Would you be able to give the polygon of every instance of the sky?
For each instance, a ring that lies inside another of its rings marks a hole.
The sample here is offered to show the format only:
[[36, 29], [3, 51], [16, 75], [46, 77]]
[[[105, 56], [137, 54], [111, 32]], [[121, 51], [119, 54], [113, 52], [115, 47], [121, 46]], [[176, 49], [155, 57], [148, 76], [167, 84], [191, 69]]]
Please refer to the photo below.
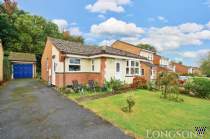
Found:
[[191, 66], [195, 66], [199, 65], [200, 59], [206, 56], [208, 51], [210, 51], [210, 0], [58, 0], [16, 0], [20, 8], [33, 14], [42, 16], [58, 25], [61, 31], [64, 30], [69, 30], [72, 35], [82, 35], [85, 39], [85, 43], [99, 45], [109, 45], [116, 40], [126, 41], [133, 44], [145, 43], [153, 45], [157, 49], [159, 54], [167, 57], [172, 60], [181, 61], [185, 64]]

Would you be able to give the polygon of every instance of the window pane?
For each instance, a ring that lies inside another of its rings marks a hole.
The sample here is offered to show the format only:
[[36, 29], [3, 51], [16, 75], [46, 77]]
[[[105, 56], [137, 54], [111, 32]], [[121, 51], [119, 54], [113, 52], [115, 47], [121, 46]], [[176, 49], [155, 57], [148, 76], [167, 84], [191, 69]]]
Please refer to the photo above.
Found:
[[134, 72], [134, 68], [131, 68], [131, 73], [133, 76]]
[[144, 69], [141, 69], [141, 74], [144, 75]]
[[127, 61], [127, 66], [129, 66], [129, 61]]
[[129, 68], [126, 68], [126, 73], [128, 76], [129, 72]]
[[120, 72], [120, 63], [116, 63], [116, 72]]
[[70, 61], [71, 64], [80, 64], [80, 59], [76, 58], [71, 58]]
[[95, 69], [93, 64], [92, 67], [92, 71], [96, 70]]
[[135, 68], [135, 74], [139, 74], [139, 68]]
[[136, 67], [139, 67], [139, 62], [136, 62]]
[[134, 66], [134, 63], [136, 62], [132, 61], [131, 62], [131, 66]]
[[69, 71], [80, 71], [80, 65], [70, 65], [69, 67]]

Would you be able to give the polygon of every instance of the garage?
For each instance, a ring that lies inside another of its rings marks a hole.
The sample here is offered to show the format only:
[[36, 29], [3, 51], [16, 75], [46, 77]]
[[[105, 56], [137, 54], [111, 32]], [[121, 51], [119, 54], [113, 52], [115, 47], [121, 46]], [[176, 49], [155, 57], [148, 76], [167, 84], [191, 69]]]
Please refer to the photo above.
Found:
[[33, 65], [31, 64], [13, 64], [14, 78], [14, 79], [23, 78], [33, 78]]
[[35, 78], [36, 74], [36, 59], [35, 54], [25, 53], [23, 53], [11, 52], [9, 56], [9, 60], [10, 60], [12, 67], [11, 65], [12, 71], [12, 79], [30, 78]]

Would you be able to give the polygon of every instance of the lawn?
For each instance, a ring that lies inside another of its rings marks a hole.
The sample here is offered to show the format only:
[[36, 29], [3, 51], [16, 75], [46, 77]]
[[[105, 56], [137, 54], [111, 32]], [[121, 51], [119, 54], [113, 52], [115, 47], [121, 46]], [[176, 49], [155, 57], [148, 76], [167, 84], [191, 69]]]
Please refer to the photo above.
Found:
[[[85, 102], [80, 103], [90, 109], [105, 119], [109, 121], [115, 125], [129, 132], [138, 137], [145, 137], [147, 133], [147, 130], [178, 130], [178, 129], [182, 130], [186, 130], [195, 131], [195, 126], [206, 126], [208, 132], [205, 133], [205, 138], [210, 138], [210, 101], [202, 99], [194, 98], [186, 96], [181, 96], [185, 101], [181, 103], [174, 102], [160, 98], [160, 93], [155, 93], [144, 90], [139, 90], [137, 91], [104, 98]], [[133, 113], [125, 113], [121, 111], [121, 107], [126, 106], [126, 98], [131, 95], [135, 100], [136, 104], [133, 109]]]

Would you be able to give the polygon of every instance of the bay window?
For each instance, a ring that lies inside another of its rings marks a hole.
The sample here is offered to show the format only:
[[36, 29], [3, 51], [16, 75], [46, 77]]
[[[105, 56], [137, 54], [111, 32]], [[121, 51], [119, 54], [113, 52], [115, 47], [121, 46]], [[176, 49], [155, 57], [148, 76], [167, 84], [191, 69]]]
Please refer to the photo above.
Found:
[[127, 61], [126, 74], [128, 76], [140, 75], [140, 68], [139, 70], [140, 66], [139, 61], [129, 60]]

